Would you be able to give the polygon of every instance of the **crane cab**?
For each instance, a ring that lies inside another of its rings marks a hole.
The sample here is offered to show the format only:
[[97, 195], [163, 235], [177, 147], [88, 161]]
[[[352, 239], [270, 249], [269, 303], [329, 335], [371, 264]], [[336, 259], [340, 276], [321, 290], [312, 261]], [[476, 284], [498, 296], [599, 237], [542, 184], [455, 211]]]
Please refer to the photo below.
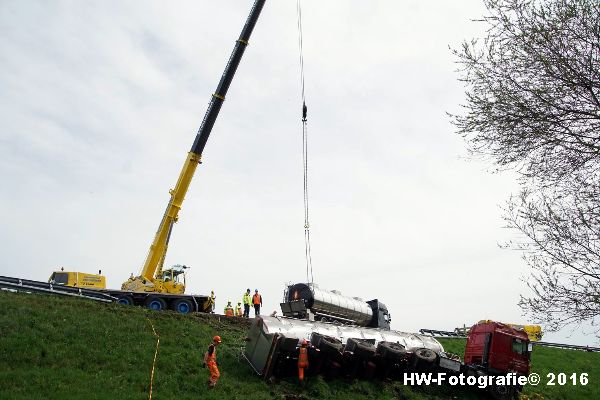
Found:
[[125, 291], [140, 292], [150, 292], [172, 294], [184, 294], [186, 285], [185, 276], [185, 271], [188, 267], [184, 265], [173, 265], [170, 269], [159, 270], [154, 278], [141, 276], [135, 277], [132, 274], [128, 281], [124, 282], [121, 289]]
[[186, 282], [185, 281], [185, 269], [188, 268], [184, 265], [174, 265], [173, 267], [162, 271], [162, 274], [155, 281], [155, 286], [160, 286], [165, 290], [156, 290], [158, 291], [175, 294], [183, 294], [185, 291]]

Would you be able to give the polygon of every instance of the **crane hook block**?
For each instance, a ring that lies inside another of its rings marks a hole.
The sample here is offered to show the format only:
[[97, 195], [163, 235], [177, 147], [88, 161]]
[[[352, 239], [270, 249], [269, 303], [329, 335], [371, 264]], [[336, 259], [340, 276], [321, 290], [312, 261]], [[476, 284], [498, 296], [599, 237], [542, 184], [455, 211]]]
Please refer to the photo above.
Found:
[[307, 107], [305, 103], [303, 101], [302, 116], [302, 121], [305, 122], [307, 121]]

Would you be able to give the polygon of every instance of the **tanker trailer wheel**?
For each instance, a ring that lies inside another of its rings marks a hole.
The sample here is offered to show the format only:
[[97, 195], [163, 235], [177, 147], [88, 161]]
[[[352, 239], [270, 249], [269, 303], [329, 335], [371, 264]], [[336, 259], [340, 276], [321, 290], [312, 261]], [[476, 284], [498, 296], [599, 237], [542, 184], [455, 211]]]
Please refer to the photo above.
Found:
[[419, 348], [414, 351], [413, 355], [412, 366], [414, 370], [419, 371], [427, 371], [433, 368], [435, 361], [437, 358], [437, 354], [432, 350], [425, 348]]
[[127, 305], [133, 305], [134, 303], [132, 297], [128, 295], [122, 295], [117, 297], [117, 302], [118, 304]]
[[189, 300], [185, 299], [178, 299], [173, 302], [171, 308], [178, 313], [187, 314], [193, 311], [193, 306], [191, 302]]
[[390, 342], [379, 342], [377, 349], [377, 353], [381, 355], [384, 359], [393, 360], [401, 360], [405, 358], [407, 354], [407, 352], [404, 346], [398, 343]]
[[321, 351], [325, 354], [332, 355], [340, 355], [343, 347], [342, 343], [338, 340], [318, 333], [312, 333], [310, 342]]
[[328, 354], [333, 355], [337, 355], [341, 354], [341, 352], [343, 345], [340, 343], [327, 337], [325, 337], [321, 340], [320, 344], [319, 349], [325, 353]]
[[353, 352], [355, 356], [364, 359], [370, 358], [375, 355], [376, 349], [371, 343], [363, 341], [359, 339], [349, 338], [347, 341], [345, 350]]
[[519, 393], [514, 386], [506, 385], [493, 385], [489, 387], [489, 389], [492, 396], [495, 400], [507, 400], [518, 399]]
[[159, 311], [161, 311], [167, 308], [166, 302], [161, 298], [159, 297], [151, 296], [146, 299], [145, 303], [146, 307], [152, 310]]

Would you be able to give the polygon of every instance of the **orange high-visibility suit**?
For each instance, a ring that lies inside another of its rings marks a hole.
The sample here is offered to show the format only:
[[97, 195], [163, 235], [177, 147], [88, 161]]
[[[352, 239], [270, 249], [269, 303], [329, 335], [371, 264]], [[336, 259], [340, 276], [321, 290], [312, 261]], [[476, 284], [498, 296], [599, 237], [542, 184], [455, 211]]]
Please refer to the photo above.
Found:
[[300, 383], [303, 383], [304, 379], [304, 369], [309, 367], [307, 348], [307, 343], [304, 341], [301, 346], [299, 350], [298, 367], [298, 375]]
[[219, 372], [216, 360], [216, 345], [212, 344], [208, 346], [208, 350], [205, 354], [205, 362], [208, 368], [210, 373], [209, 384], [210, 387], [214, 387], [216, 384], [220, 376], [220, 372]]
[[224, 309], [224, 313], [226, 317], [233, 317], [234, 315], [234, 309], [229, 305]]

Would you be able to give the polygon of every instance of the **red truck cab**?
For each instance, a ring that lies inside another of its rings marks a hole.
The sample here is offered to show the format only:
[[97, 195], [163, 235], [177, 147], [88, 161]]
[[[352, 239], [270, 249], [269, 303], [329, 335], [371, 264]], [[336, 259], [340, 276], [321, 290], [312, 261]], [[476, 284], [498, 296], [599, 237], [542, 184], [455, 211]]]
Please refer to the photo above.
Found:
[[531, 345], [528, 337], [525, 331], [516, 329], [503, 323], [495, 322], [488, 322], [474, 325], [469, 332], [464, 357], [464, 361], [465, 365], [470, 365], [477, 366], [484, 369], [491, 374], [506, 374], [510, 372], [516, 373], [520, 375], [528, 376], [530, 372], [530, 363]]

